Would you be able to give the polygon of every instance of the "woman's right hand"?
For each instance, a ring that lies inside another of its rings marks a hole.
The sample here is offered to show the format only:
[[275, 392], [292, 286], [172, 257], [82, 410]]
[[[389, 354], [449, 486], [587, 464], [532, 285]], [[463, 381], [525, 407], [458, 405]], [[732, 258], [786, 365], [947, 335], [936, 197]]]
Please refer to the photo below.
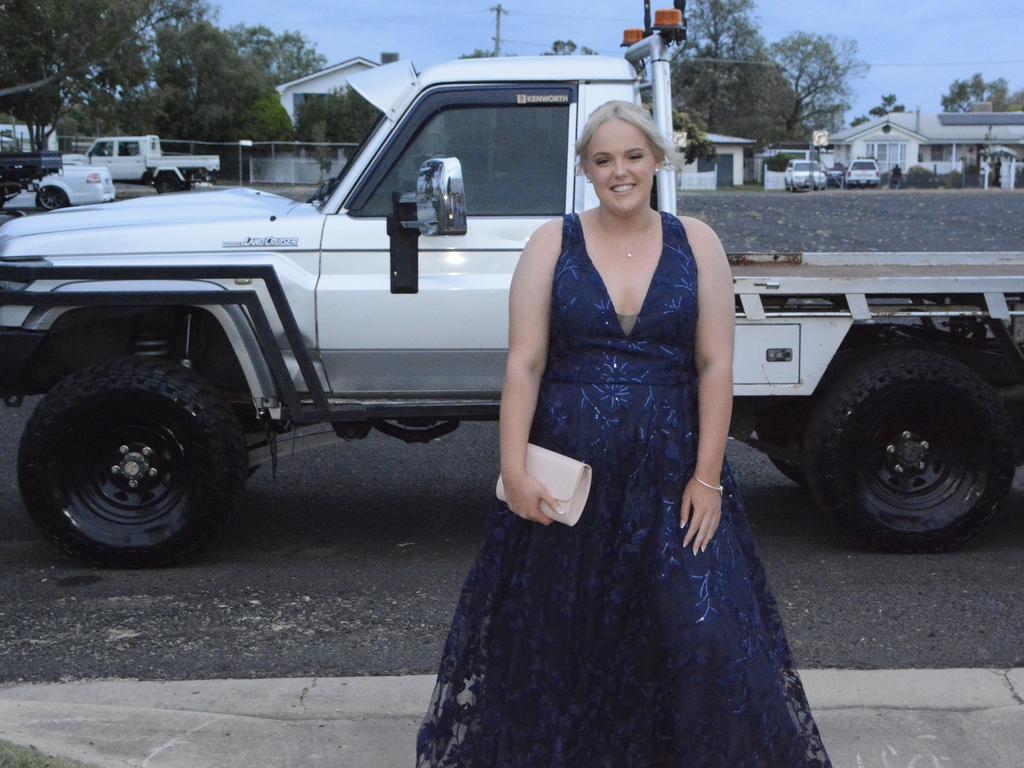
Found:
[[507, 505], [513, 513], [520, 517], [546, 526], [554, 521], [542, 512], [540, 505], [544, 503], [557, 514], [558, 504], [545, 486], [539, 480], [528, 474], [524, 473], [510, 478], [503, 478], [503, 483], [507, 500]]

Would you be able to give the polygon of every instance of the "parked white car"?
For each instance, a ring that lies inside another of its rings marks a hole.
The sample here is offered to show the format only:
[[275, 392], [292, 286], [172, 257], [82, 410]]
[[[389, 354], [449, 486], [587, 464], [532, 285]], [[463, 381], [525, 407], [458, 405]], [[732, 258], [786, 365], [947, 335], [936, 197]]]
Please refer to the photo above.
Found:
[[877, 162], [872, 158], [859, 158], [852, 162], [846, 173], [845, 185], [847, 188], [855, 186], [876, 187], [880, 187], [880, 174]]
[[785, 173], [785, 188], [790, 191], [797, 191], [798, 189], [817, 190], [825, 189], [827, 182], [826, 174], [816, 162], [796, 159], [789, 161]]
[[83, 156], [66, 155], [63, 159], [64, 165], [60, 172], [47, 175], [38, 184], [35, 191], [30, 190], [22, 193], [7, 203], [5, 208], [40, 208], [46, 210], [54, 210], [65, 207], [109, 202], [115, 199], [116, 190], [108, 168], [79, 164]]

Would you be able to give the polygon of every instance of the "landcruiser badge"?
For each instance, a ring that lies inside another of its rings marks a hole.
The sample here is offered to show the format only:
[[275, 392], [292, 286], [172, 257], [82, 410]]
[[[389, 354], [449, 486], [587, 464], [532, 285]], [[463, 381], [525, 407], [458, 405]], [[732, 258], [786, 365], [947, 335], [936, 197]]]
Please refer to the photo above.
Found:
[[226, 241], [222, 242], [222, 247], [228, 248], [263, 247], [296, 247], [298, 244], [298, 237], [276, 237], [272, 236], [262, 237], [257, 237], [249, 236], [245, 240], [233, 241]]

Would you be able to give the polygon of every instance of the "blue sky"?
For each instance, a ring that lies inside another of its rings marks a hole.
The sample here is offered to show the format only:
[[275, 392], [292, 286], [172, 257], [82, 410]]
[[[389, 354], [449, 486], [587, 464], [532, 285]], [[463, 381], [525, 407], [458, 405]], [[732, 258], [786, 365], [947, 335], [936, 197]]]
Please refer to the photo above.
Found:
[[[908, 110], [941, 111], [940, 98], [953, 80], [980, 71], [987, 80], [1005, 76], [1013, 90], [1024, 87], [1024, 54], [1020, 32], [1024, 27], [1023, 0], [976, 0], [970, 3], [951, 0], [758, 0], [756, 14], [764, 37], [770, 43], [798, 30], [849, 37], [858, 42], [860, 58], [871, 65], [866, 76], [852, 82], [855, 94], [847, 121], [877, 105], [881, 94], [894, 92]], [[332, 64], [358, 55], [378, 61], [381, 51], [396, 51], [420, 69], [480, 48], [493, 47], [495, 14], [487, 10], [496, 0], [450, 0], [444, 4], [405, 0], [304, 0], [295, 3], [278, 0], [219, 0], [221, 25], [263, 23], [275, 31], [298, 30], [308, 37]], [[568, 39], [615, 56], [623, 27], [642, 25], [642, 0], [595, 0], [555, 3], [550, 0], [501, 0], [509, 15], [502, 17], [503, 51], [522, 55], [539, 54], [555, 39]], [[672, 2], [654, 3], [652, 7], [670, 7]]]

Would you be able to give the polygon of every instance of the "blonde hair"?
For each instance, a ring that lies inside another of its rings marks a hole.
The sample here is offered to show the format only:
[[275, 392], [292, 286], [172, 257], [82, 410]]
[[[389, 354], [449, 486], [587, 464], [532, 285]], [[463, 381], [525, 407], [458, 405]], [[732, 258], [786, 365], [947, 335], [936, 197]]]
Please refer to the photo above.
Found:
[[586, 157], [586, 151], [598, 128], [602, 125], [613, 120], [621, 120], [636, 128], [645, 136], [658, 164], [680, 165], [680, 154], [677, 148], [662, 135], [655, 125], [650, 113], [645, 107], [621, 100], [612, 100], [601, 105], [590, 115], [575, 145], [576, 165], [576, 173], [581, 173]]

